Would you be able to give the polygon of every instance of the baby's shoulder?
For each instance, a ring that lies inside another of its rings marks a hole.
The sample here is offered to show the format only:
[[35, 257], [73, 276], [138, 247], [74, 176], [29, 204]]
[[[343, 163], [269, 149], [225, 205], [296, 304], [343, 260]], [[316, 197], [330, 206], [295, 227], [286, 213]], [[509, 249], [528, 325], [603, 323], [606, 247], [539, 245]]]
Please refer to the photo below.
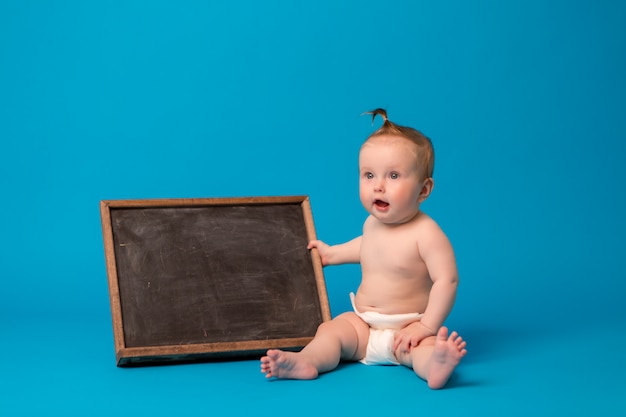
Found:
[[445, 234], [437, 222], [425, 213], [421, 212], [417, 218], [413, 225], [416, 237], [424, 239], [435, 238], [445, 238]]
[[440, 229], [440, 228], [436, 221], [427, 214], [421, 211], [415, 218], [413, 222], [414, 227], [424, 229], [432, 229], [430, 230]]

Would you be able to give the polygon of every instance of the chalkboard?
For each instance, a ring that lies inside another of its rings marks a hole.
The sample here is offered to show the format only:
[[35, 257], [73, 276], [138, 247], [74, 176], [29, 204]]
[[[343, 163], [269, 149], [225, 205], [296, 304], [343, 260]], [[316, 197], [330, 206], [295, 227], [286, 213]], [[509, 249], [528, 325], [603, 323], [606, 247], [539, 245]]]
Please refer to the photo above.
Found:
[[117, 362], [118, 366], [217, 358], [221, 359], [257, 355], [270, 348], [299, 349], [311, 340], [319, 324], [331, 318], [321, 263], [317, 252], [307, 250], [307, 243], [316, 237], [308, 197], [256, 197], [251, 198], [203, 199], [118, 200], [101, 201], [101, 214]]

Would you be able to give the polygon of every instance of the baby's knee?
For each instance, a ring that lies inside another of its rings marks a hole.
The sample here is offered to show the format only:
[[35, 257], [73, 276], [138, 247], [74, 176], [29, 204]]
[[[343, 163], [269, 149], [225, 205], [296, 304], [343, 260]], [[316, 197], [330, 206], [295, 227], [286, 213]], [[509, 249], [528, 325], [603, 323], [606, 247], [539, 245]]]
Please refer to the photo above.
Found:
[[361, 336], [368, 336], [370, 328], [368, 324], [363, 321], [359, 316], [352, 312], [346, 312], [336, 317], [333, 321], [337, 321], [338, 323], [342, 323], [347, 324], [351, 327]]
[[340, 330], [341, 331], [342, 327], [344, 330], [346, 326], [354, 327], [352, 317], [350, 317], [350, 313], [344, 313], [329, 321], [324, 322], [319, 325], [317, 331], [320, 332]]
[[336, 327], [336, 323], [334, 323], [334, 320], [330, 320], [332, 321], [327, 321], [320, 324], [317, 329], [317, 334], [318, 334], [331, 331]]
[[334, 335], [343, 341], [355, 339], [359, 341], [359, 344], [365, 343], [366, 344], [369, 337], [369, 326], [353, 313], [348, 312], [340, 315], [330, 321], [325, 322], [319, 325], [318, 327], [316, 336], [323, 334], [332, 334]]

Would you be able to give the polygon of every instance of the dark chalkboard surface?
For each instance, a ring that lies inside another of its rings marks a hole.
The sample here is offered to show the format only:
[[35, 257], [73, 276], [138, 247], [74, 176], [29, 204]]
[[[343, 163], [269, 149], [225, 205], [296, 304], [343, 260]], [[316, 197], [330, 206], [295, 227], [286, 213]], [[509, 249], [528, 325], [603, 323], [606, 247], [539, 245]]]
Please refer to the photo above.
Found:
[[270, 348], [297, 349], [309, 342], [320, 323], [331, 319], [321, 265], [317, 251], [309, 251], [306, 246], [315, 235], [309, 201], [307, 197], [264, 197], [259, 198], [135, 200], [101, 201], [101, 211], [117, 360], [119, 366], [155, 362], [256, 355]]

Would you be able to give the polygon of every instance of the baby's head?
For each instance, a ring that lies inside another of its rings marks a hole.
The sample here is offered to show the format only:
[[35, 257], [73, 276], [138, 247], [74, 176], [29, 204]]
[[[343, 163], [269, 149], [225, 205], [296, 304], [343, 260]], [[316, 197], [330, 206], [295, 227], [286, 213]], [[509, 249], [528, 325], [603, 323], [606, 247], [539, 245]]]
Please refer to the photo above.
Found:
[[397, 125], [389, 121], [384, 109], [376, 109], [368, 114], [383, 116], [384, 121], [383, 126], [369, 136], [362, 146], [359, 154], [360, 198], [363, 205], [370, 214], [385, 224], [402, 224], [414, 219], [420, 211], [420, 204], [428, 198], [433, 187], [434, 150], [429, 139], [413, 128]]
[[362, 146], [364, 147], [373, 142], [380, 139], [387, 140], [391, 138], [403, 141], [407, 141], [407, 148], [413, 154], [421, 180], [425, 180], [433, 177], [434, 167], [434, 149], [430, 139], [414, 128], [399, 125], [388, 120], [386, 110], [379, 108], [364, 114], [372, 114], [372, 121], [378, 114], [382, 117], [384, 122], [381, 127], [369, 136]]

